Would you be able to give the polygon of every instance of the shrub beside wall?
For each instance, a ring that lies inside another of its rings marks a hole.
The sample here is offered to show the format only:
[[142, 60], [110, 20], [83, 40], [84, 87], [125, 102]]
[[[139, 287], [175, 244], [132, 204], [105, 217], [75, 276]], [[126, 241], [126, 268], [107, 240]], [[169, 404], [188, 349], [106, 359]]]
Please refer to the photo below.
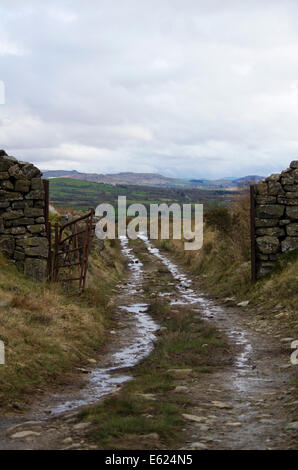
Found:
[[281, 254], [298, 248], [298, 161], [293, 161], [288, 169], [284, 170], [281, 174], [273, 174], [258, 184], [254, 185], [255, 205], [255, 217], [256, 250], [258, 278], [262, 277], [269, 272], [274, 266]]
[[25, 162], [18, 161], [13, 157], [7, 155], [5, 151], [0, 150], [0, 251], [6, 256], [14, 261], [18, 268], [27, 275], [30, 279], [41, 281], [45, 279], [47, 274], [48, 242], [45, 231], [45, 220], [44, 216], [45, 196], [40, 170], [32, 164]]

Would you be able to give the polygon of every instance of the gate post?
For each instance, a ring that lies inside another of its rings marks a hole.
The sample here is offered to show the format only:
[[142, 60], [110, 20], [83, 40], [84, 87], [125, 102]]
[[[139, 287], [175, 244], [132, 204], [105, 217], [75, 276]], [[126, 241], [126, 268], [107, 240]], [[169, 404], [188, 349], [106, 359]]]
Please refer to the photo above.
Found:
[[255, 229], [255, 194], [254, 185], [250, 185], [250, 226], [251, 248], [251, 281], [254, 285], [257, 279], [256, 262], [256, 250]]
[[45, 201], [44, 214], [45, 224], [46, 234], [48, 241], [48, 247], [49, 245], [48, 254], [47, 266], [48, 274], [47, 272], [48, 280], [51, 280], [52, 274], [52, 252], [51, 231], [51, 225], [49, 221], [49, 180], [43, 179], [43, 185], [45, 196]]

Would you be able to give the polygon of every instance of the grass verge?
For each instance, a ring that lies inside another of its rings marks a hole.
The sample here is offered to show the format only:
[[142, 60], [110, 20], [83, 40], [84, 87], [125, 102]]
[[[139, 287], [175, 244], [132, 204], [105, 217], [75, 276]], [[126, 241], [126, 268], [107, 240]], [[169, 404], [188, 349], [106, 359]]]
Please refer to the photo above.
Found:
[[87, 288], [82, 297], [68, 297], [60, 285], [38, 284], [30, 281], [17, 271], [13, 264], [0, 255], [0, 339], [5, 343], [6, 364], [0, 366], [0, 407], [8, 409], [22, 409], [30, 399], [32, 395], [44, 390], [51, 384], [66, 380], [65, 375], [83, 362], [95, 355], [104, 341], [105, 329], [109, 321], [109, 301], [115, 286], [122, 274], [122, 264], [117, 247], [111, 247], [107, 244], [103, 250], [99, 251], [95, 242], [90, 258]]

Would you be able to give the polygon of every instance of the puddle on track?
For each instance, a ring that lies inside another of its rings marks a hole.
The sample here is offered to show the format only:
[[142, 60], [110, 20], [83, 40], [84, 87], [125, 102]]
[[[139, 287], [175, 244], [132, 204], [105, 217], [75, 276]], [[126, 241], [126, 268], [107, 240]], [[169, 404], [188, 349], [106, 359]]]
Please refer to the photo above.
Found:
[[[116, 340], [111, 343], [102, 361], [91, 371], [85, 388], [80, 392], [76, 398], [72, 396], [68, 397], [60, 394], [52, 397], [52, 400], [58, 404], [49, 408], [52, 416], [56, 414], [75, 409], [95, 402], [132, 378], [132, 376], [123, 372], [123, 369], [131, 368], [152, 352], [156, 338], [154, 333], [160, 328], [147, 313], [148, 304], [138, 302], [131, 304], [119, 306], [117, 316], [126, 327], [119, 330], [117, 334]], [[122, 254], [128, 258], [131, 274], [125, 286], [125, 293], [120, 293], [117, 300], [124, 303], [129, 297], [129, 301], [135, 295], [139, 296], [142, 292], [143, 272], [143, 265], [139, 259], [134, 255], [127, 238], [123, 237], [120, 239]]]

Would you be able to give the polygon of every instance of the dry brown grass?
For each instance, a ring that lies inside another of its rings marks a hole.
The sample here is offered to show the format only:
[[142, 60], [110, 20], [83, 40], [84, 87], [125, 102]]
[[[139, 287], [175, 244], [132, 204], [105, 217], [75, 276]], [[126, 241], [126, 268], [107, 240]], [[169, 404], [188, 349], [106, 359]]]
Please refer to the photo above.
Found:
[[25, 310], [33, 311], [42, 309], [42, 302], [40, 299], [39, 301], [30, 299], [28, 296], [17, 294], [12, 297], [10, 304], [12, 308], [21, 308]]
[[[0, 299], [8, 303], [0, 307], [0, 339], [5, 342], [6, 365], [0, 367], [0, 406], [10, 406], [17, 400], [31, 395], [33, 390], [43, 388], [67, 371], [71, 370], [73, 366], [82, 362], [95, 355], [99, 347], [103, 343], [105, 329], [109, 316], [107, 301], [110, 297], [114, 286], [119, 280], [119, 273], [122, 266], [117, 255], [118, 273], [114, 266], [107, 266], [104, 260], [96, 252], [91, 258], [86, 292], [80, 297], [68, 297], [59, 285], [50, 285], [36, 284], [24, 278], [14, 267], [11, 263], [0, 256]], [[111, 259], [116, 255], [116, 247], [114, 252], [107, 250]]]

